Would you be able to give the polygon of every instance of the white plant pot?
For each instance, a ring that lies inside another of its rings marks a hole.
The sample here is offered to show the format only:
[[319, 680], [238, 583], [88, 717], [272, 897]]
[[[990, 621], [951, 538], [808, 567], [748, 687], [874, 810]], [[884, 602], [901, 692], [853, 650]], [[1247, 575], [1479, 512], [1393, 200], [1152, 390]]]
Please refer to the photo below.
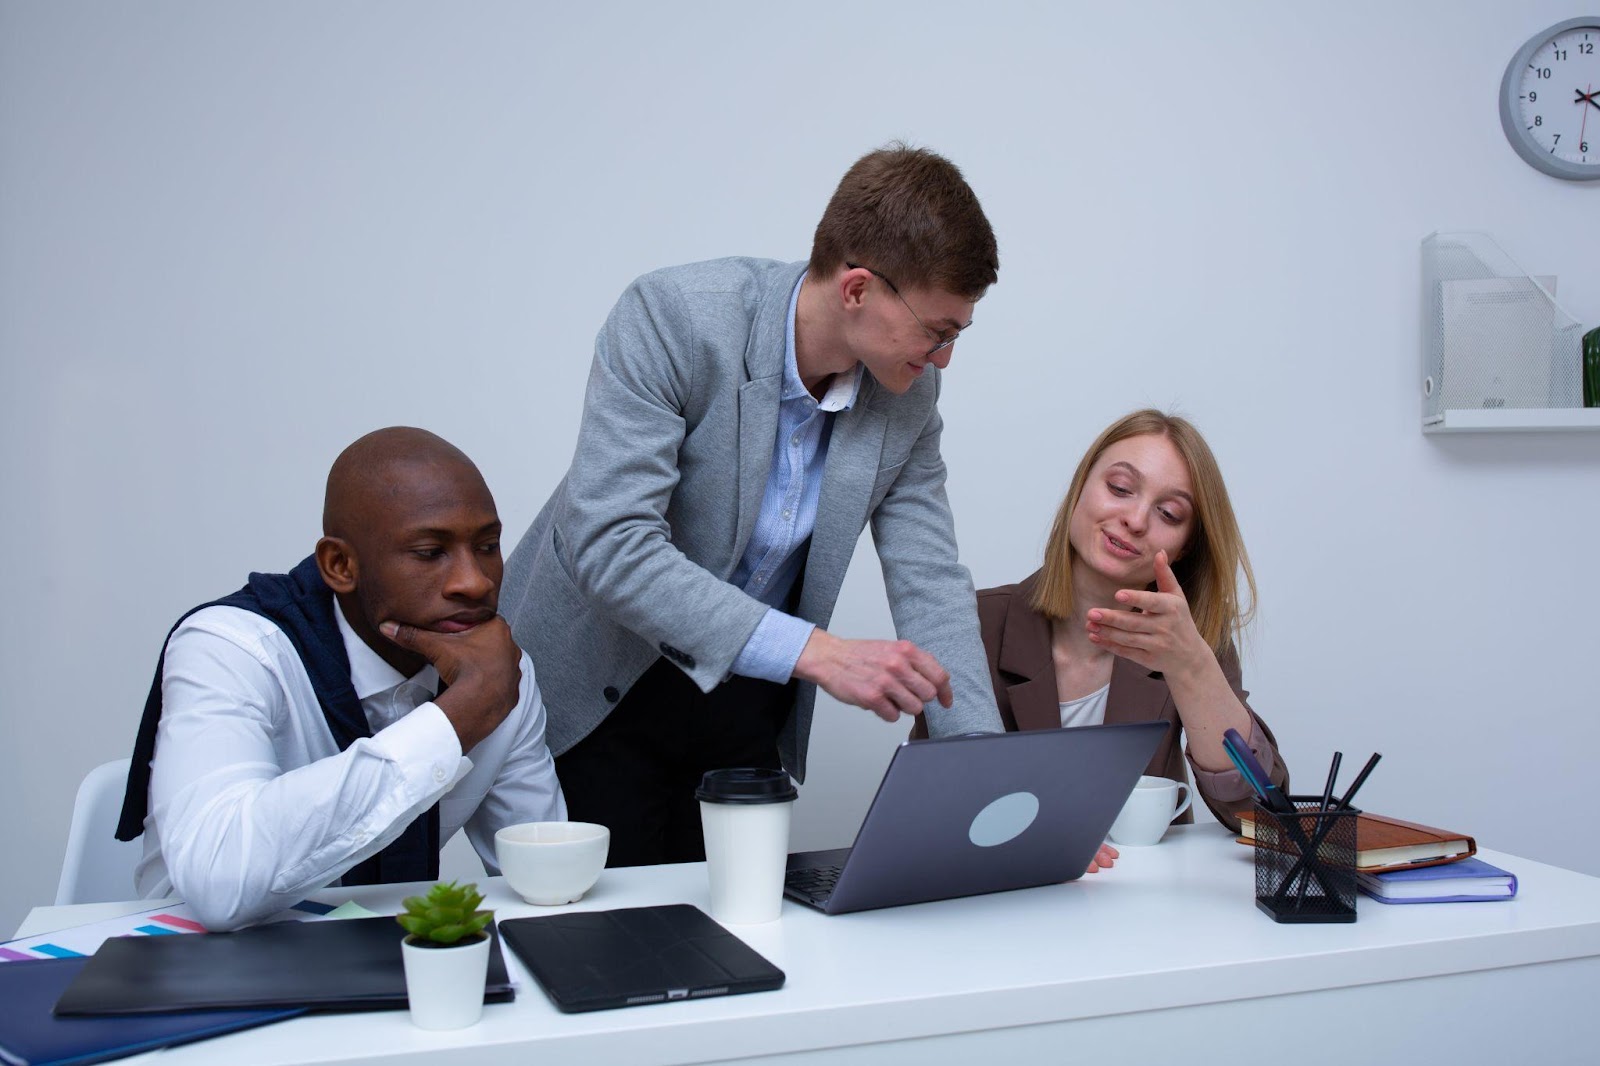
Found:
[[411, 1020], [419, 1029], [444, 1030], [464, 1028], [475, 1024], [481, 1015], [484, 1000], [490, 941], [487, 934], [482, 934], [476, 942], [445, 947], [416, 946], [409, 935], [401, 942]]

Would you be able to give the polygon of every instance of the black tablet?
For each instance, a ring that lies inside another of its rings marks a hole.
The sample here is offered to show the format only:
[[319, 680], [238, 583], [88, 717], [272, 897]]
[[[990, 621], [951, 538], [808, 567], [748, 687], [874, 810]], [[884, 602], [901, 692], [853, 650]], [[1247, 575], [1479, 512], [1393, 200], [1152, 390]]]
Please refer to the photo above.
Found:
[[[401, 946], [405, 933], [390, 916], [332, 921], [280, 922], [234, 932], [110, 938], [94, 953], [57, 1002], [54, 1013], [64, 1016], [223, 1009], [305, 1008], [322, 1011], [404, 1009], [408, 1003]], [[492, 938], [484, 1002], [508, 1002], [515, 996], [498, 945]]]
[[510, 919], [499, 922], [501, 937], [528, 967], [557, 1008], [565, 1013], [698, 999], [781, 988], [786, 974], [693, 905], [679, 904]]

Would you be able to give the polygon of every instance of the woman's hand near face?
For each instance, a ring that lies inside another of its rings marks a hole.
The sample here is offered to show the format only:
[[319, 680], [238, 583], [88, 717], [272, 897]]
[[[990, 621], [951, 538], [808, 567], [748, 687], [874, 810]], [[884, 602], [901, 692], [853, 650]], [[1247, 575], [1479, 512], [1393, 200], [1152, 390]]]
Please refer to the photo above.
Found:
[[1248, 713], [1229, 684], [1214, 653], [1198, 633], [1185, 596], [1169, 564], [1164, 550], [1155, 559], [1156, 592], [1126, 589], [1114, 594], [1129, 610], [1090, 609], [1086, 617], [1090, 641], [1153, 671], [1160, 671], [1167, 681], [1195, 763], [1205, 770], [1224, 771], [1231, 765], [1221, 743], [1224, 732], [1232, 727], [1248, 738], [1254, 729]]
[[1127, 610], [1090, 609], [1087, 614], [1087, 631], [1093, 643], [1153, 671], [1159, 671], [1170, 677], [1216, 665], [1214, 655], [1198, 632], [1191, 615], [1186, 597], [1168, 562], [1165, 550], [1158, 552], [1155, 559], [1156, 591], [1126, 589], [1116, 592], [1117, 601], [1127, 606]]

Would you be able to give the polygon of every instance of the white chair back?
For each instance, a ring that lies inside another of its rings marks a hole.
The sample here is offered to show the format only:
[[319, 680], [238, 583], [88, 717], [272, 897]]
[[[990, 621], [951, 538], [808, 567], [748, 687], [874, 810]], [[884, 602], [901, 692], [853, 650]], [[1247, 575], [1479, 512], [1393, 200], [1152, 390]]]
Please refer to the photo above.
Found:
[[128, 842], [116, 840], [114, 835], [119, 818], [131, 759], [125, 758], [95, 767], [84, 779], [77, 793], [55, 905], [132, 900], [136, 897], [133, 873], [144, 848], [140, 839]]

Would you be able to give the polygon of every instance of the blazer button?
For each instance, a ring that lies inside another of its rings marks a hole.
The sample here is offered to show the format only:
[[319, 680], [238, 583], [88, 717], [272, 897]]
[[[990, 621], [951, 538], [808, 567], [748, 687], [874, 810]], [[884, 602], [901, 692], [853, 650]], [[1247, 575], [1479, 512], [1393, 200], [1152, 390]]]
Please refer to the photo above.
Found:
[[606, 686], [602, 694], [605, 700], [610, 703], [616, 703], [620, 698], [620, 694], [617, 688], [613, 686]]

